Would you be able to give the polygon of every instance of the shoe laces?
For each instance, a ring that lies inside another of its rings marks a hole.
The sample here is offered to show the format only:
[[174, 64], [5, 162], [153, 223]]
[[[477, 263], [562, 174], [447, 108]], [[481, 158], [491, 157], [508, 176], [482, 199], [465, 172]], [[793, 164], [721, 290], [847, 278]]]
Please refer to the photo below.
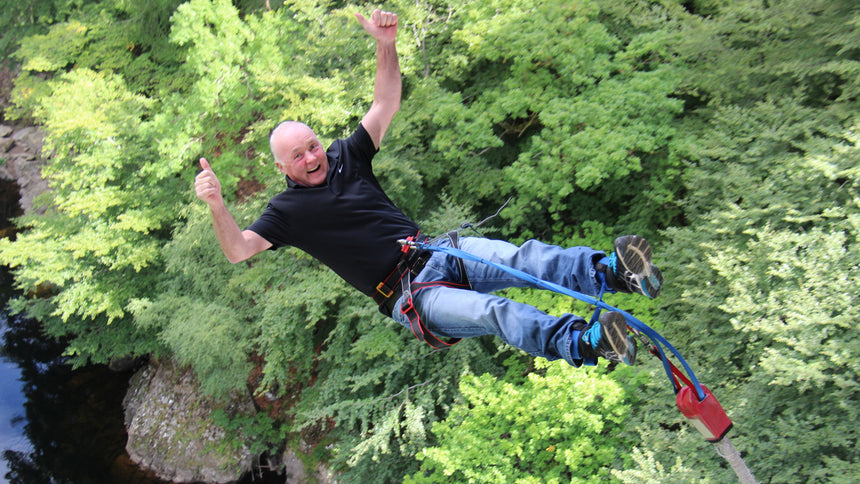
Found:
[[616, 274], [617, 264], [617, 256], [615, 252], [612, 252], [608, 257], [608, 261], [607, 265], [612, 272]]
[[595, 350], [599, 344], [602, 334], [601, 324], [598, 322], [594, 322], [589, 328], [583, 331], [582, 339], [586, 343], [591, 347], [591, 349]]

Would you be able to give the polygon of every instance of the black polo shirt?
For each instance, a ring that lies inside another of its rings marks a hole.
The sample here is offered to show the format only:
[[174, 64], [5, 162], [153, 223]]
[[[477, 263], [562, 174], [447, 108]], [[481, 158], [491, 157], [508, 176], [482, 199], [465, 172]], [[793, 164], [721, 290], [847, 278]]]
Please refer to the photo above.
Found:
[[329, 170], [326, 183], [316, 187], [303, 187], [286, 177], [288, 188], [270, 200], [263, 214], [248, 229], [260, 235], [273, 245], [272, 249], [285, 246], [294, 246], [306, 252], [329, 267], [350, 284], [368, 296], [372, 296], [378, 283], [387, 277], [401, 257], [399, 240], [418, 233], [418, 225], [407, 217], [386, 195], [373, 174], [371, 162], [377, 152], [370, 136], [360, 123], [355, 132], [348, 138], [335, 140], [327, 151]]

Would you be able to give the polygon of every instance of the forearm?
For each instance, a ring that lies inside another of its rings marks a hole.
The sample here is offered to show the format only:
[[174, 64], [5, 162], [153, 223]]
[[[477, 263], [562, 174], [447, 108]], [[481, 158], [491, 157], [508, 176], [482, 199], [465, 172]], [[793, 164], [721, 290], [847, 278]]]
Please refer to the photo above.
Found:
[[231, 263], [236, 263], [247, 259], [253, 255], [247, 248], [247, 243], [241, 230], [232, 215], [224, 204], [210, 204], [210, 211], [213, 223], [213, 228], [220, 246], [224, 254]]
[[377, 66], [374, 90], [374, 103], [385, 109], [385, 112], [393, 118], [394, 113], [399, 109], [401, 100], [402, 86], [400, 67], [395, 42], [386, 40], [377, 42]]
[[373, 102], [368, 112], [362, 120], [362, 124], [372, 139], [375, 147], [379, 148], [386, 131], [400, 107], [401, 99], [401, 76], [396, 46], [397, 25], [398, 21], [397, 15], [390, 12], [383, 12], [377, 9], [373, 12], [370, 22], [360, 14], [355, 14], [363, 28], [376, 40], [377, 50], [377, 65], [373, 96]]
[[224, 254], [232, 264], [246, 259], [270, 247], [272, 244], [254, 232], [241, 230], [224, 203], [221, 193], [221, 185], [210, 164], [205, 158], [201, 156], [200, 161], [201, 170], [195, 178], [195, 191], [197, 197], [209, 206], [215, 233], [220, 246]]

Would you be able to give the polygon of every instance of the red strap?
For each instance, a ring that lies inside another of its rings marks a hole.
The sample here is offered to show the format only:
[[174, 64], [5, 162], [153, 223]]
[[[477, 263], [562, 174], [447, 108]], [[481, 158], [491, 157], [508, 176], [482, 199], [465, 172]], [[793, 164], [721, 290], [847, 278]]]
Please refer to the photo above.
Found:
[[[692, 382], [684, 373], [680, 371], [672, 361], [667, 358], [666, 361], [669, 364], [672, 374], [676, 377], [674, 383], [676, 392], [680, 390], [681, 386], [678, 382], [678, 378], [685, 384], [690, 387], [694, 386]], [[659, 358], [661, 357], [656, 347], [652, 346], [650, 350], [651, 353]]]
[[449, 347], [459, 342], [462, 338], [452, 338], [447, 341], [440, 339], [431, 332], [421, 320], [413, 301], [414, 295], [421, 290], [430, 287], [437, 287], [442, 286], [456, 288], [468, 288], [467, 285], [442, 281], [431, 281], [433, 282], [415, 283], [412, 284], [412, 292], [404, 302], [401, 307], [401, 311], [407, 318], [410, 324], [410, 328], [417, 339], [426, 343], [434, 349], [440, 349]]

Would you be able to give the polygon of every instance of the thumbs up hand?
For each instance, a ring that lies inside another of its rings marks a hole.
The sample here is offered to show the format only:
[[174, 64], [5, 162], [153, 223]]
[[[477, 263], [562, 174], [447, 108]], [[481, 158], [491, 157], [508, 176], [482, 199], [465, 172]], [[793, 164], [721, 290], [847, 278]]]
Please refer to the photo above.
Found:
[[214, 205], [223, 204], [223, 199], [221, 193], [221, 186], [219, 181], [206, 158], [200, 158], [200, 165], [202, 171], [195, 177], [195, 184], [196, 196], [201, 200], [212, 206]]
[[394, 41], [396, 37], [398, 22], [398, 18], [397, 14], [390, 12], [377, 9], [373, 11], [370, 21], [358, 12], [355, 15], [361, 26], [378, 41]]

